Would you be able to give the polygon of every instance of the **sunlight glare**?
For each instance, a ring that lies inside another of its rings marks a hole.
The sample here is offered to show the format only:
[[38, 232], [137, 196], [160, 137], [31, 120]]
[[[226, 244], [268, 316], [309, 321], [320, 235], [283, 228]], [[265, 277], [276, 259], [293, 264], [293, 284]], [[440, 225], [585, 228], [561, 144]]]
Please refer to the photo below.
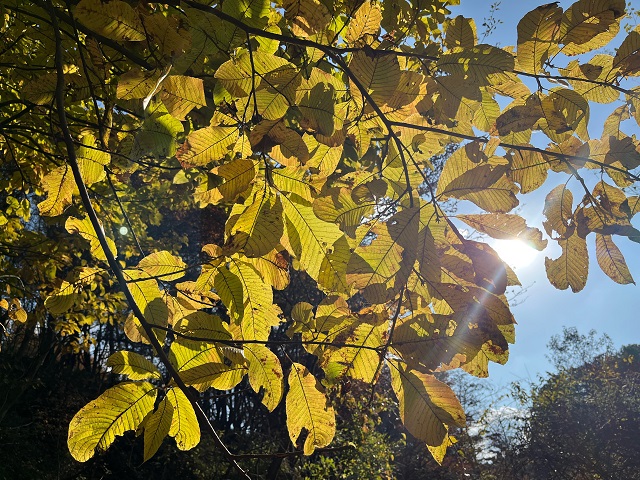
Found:
[[539, 252], [523, 242], [519, 240], [495, 240], [492, 244], [492, 246], [504, 262], [505, 261], [511, 268], [517, 268], [524, 267], [532, 263]]

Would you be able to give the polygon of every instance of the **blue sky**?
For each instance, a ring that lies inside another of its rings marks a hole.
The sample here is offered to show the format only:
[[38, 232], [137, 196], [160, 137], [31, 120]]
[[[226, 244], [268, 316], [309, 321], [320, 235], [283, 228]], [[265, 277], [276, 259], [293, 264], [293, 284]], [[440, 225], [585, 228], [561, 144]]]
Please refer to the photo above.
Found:
[[[589, 276], [586, 287], [579, 293], [557, 290], [547, 280], [544, 265], [545, 255], [556, 259], [560, 250], [554, 242], [550, 241], [550, 247], [538, 254], [530, 265], [515, 268], [523, 286], [530, 286], [525, 294], [526, 300], [512, 309], [518, 323], [516, 330], [516, 344], [512, 346], [509, 362], [504, 366], [493, 364], [490, 368], [491, 383], [501, 387], [515, 380], [534, 380], [536, 376], [552, 369], [545, 356], [547, 352], [546, 345], [553, 334], [561, 334], [563, 326], [576, 326], [582, 334], [595, 329], [610, 336], [617, 347], [631, 343], [640, 343], [640, 329], [637, 324], [640, 319], [639, 287], [634, 285], [618, 285], [602, 273], [595, 259], [594, 234], [587, 238], [590, 256]], [[517, 22], [529, 11], [548, 1], [506, 0], [500, 4], [495, 16], [503, 22], [484, 42], [502, 46], [515, 45], [517, 37]], [[521, 205], [519, 213], [528, 220], [529, 225], [542, 229], [544, 198], [552, 188], [566, 181], [566, 175], [551, 174], [546, 183], [535, 192], [520, 197]], [[461, 5], [451, 8], [453, 14], [474, 18], [480, 37], [483, 31], [483, 18], [488, 16], [491, 1], [461, 0]], [[640, 283], [640, 245], [624, 239], [615, 238], [616, 244], [622, 250], [634, 279]], [[594, 138], [600, 137], [604, 120], [621, 102], [605, 105], [592, 105], [589, 133]], [[626, 121], [624, 131], [629, 135], [640, 136], [640, 130], [634, 121]], [[574, 193], [574, 203], [581, 198], [577, 182], [573, 181], [570, 185]], [[531, 140], [539, 139], [537, 146], [545, 146], [548, 139], [539, 133]], [[559, 55], [555, 63], [570, 62], [570, 58]], [[565, 10], [574, 2], [561, 0], [560, 4]], [[624, 37], [623, 31], [611, 45], [617, 46]], [[635, 226], [640, 228], [636, 217]]]

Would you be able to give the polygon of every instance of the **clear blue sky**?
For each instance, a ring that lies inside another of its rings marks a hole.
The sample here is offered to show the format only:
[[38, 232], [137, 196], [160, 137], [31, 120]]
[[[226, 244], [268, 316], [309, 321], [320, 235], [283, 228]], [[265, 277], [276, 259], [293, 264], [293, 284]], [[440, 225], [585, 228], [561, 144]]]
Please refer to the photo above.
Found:
[[[610, 336], [617, 347], [631, 343], [640, 343], [640, 286], [616, 284], [602, 273], [595, 259], [594, 234], [587, 238], [590, 256], [589, 276], [586, 287], [581, 292], [574, 294], [570, 290], [558, 291], [547, 280], [544, 267], [544, 257], [557, 258], [559, 251], [555, 242], [550, 241], [550, 247], [540, 253], [529, 266], [515, 269], [523, 285], [531, 285], [526, 293], [526, 300], [512, 309], [518, 323], [516, 330], [516, 344], [512, 346], [510, 359], [506, 366], [491, 365], [489, 378], [498, 386], [503, 386], [514, 380], [535, 379], [536, 375], [550, 370], [551, 366], [544, 356], [547, 352], [546, 345], [552, 335], [561, 333], [563, 326], [576, 326], [582, 334], [595, 329]], [[517, 37], [517, 23], [527, 12], [549, 1], [513, 0], [503, 0], [495, 16], [503, 22], [484, 42], [502, 46], [515, 45]], [[544, 198], [551, 189], [566, 180], [566, 176], [551, 174], [547, 182], [535, 192], [520, 197], [522, 207], [519, 213], [527, 219], [530, 226], [542, 228]], [[451, 9], [453, 14], [474, 18], [481, 37], [483, 18], [489, 14], [490, 1], [461, 0], [461, 5]], [[640, 284], [640, 245], [621, 238], [615, 242], [622, 250], [634, 279]], [[606, 105], [591, 105], [590, 135], [595, 138], [600, 137], [604, 120], [621, 102]], [[630, 135], [640, 136], [640, 130], [634, 121], [626, 121], [624, 132]], [[539, 146], [545, 146], [548, 140], [544, 135], [539, 134], [531, 140]], [[573, 182], [574, 201], [582, 197]], [[574, 2], [561, 0], [560, 5], [566, 9]], [[624, 36], [623, 31], [612, 45], [617, 46]], [[556, 63], [571, 60], [560, 55]], [[635, 226], [640, 228], [636, 217]]]

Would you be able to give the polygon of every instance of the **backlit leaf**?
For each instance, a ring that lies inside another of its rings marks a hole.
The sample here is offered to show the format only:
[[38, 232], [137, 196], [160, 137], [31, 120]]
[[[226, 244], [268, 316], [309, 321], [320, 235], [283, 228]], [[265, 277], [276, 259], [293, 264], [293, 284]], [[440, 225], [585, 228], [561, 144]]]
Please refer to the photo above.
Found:
[[399, 402], [400, 417], [408, 431], [416, 438], [432, 446], [440, 446], [447, 436], [448, 426], [465, 426], [465, 417], [461, 405], [452, 390], [445, 384], [439, 381], [433, 376], [406, 369], [401, 363], [392, 362], [390, 367], [392, 378], [392, 386]]
[[114, 0], [104, 3], [99, 0], [82, 0], [76, 7], [74, 12], [80, 22], [100, 34], [108, 38], [118, 41], [143, 41], [146, 37], [143, 26], [138, 15], [130, 5], [123, 1], [119, 0]]
[[262, 402], [269, 411], [273, 411], [278, 405], [282, 398], [284, 390], [284, 381], [282, 369], [278, 357], [266, 347], [261, 345], [245, 345], [244, 348], [245, 357], [249, 363], [248, 375], [250, 384], [256, 392], [263, 391]]
[[554, 2], [538, 7], [525, 15], [518, 24], [518, 35], [517, 48], [519, 68], [528, 73], [536, 74], [543, 70], [543, 65], [558, 49], [555, 39], [558, 33], [563, 10]]
[[156, 410], [147, 417], [144, 426], [144, 461], [148, 460], [156, 453], [162, 442], [169, 432], [171, 427], [174, 410], [173, 405], [169, 402], [166, 395], [160, 402]]
[[111, 355], [107, 361], [106, 366], [111, 368], [113, 373], [125, 375], [131, 380], [160, 379], [161, 377], [160, 373], [155, 365], [145, 357], [132, 351], [120, 351]]
[[545, 265], [549, 281], [558, 289], [564, 290], [570, 287], [574, 293], [583, 289], [586, 283], [588, 272], [589, 261], [588, 252], [585, 239], [578, 236], [576, 232], [565, 238], [559, 239], [558, 242], [562, 249], [562, 253], [558, 259], [553, 260], [549, 258], [545, 258]]
[[624, 284], [635, 283], [630, 273], [625, 260], [620, 250], [613, 242], [611, 236], [607, 235], [602, 235], [596, 232], [596, 257], [599, 265], [604, 273], [617, 283]]
[[78, 461], [84, 462], [90, 459], [95, 453], [96, 449], [105, 450], [112, 444], [116, 436], [122, 435], [127, 431], [137, 429], [147, 415], [153, 408], [157, 392], [155, 387], [146, 382], [125, 382], [117, 385], [107, 390], [96, 399], [90, 402], [77, 413], [70, 422], [68, 437], [68, 445], [71, 455]]
[[494, 238], [499, 239], [517, 239], [522, 241], [539, 250], [543, 250], [547, 244], [547, 240], [542, 240], [542, 232], [536, 228], [527, 227], [525, 219], [517, 215], [511, 214], [492, 214], [480, 215], [465, 214], [456, 216], [473, 228]]
[[173, 387], [167, 391], [166, 397], [173, 407], [173, 412], [171, 424], [168, 434], [175, 438], [178, 449], [183, 450], [189, 450], [197, 445], [200, 440], [200, 429], [195, 412], [191, 403], [180, 389]]
[[[350, 20], [347, 28], [344, 34], [345, 39], [349, 44], [354, 45], [361, 43], [366, 35], [376, 35], [380, 30], [380, 25], [382, 18], [382, 14], [380, 6], [376, 4], [372, 4], [369, 0], [365, 0], [355, 12], [353, 16]], [[371, 42], [364, 41], [365, 45]]]
[[287, 426], [292, 443], [296, 446], [303, 429], [307, 430], [307, 436], [303, 447], [304, 455], [311, 455], [315, 449], [327, 446], [332, 440], [335, 434], [336, 422], [334, 409], [329, 405], [323, 388], [313, 375], [302, 364], [292, 363], [288, 379], [289, 389], [286, 400]]
[[564, 45], [560, 50], [566, 55], [576, 55], [588, 52], [604, 45], [610, 41], [619, 32], [619, 22], [625, 11], [625, 0], [579, 0], [564, 12], [561, 23], [558, 38], [559, 42]]
[[138, 264], [137, 268], [139, 268], [150, 275], [164, 281], [176, 280], [184, 276], [186, 265], [181, 258], [173, 255], [167, 251], [159, 251], [146, 256]]

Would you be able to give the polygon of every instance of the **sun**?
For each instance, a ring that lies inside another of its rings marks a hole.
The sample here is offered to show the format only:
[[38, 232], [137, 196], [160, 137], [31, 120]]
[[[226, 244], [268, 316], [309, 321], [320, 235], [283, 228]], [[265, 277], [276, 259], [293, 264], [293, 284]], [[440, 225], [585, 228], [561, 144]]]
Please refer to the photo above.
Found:
[[518, 268], [527, 266], [533, 262], [539, 252], [534, 249], [523, 242], [519, 240], [495, 240], [491, 245], [505, 263], [506, 262], [511, 268]]

